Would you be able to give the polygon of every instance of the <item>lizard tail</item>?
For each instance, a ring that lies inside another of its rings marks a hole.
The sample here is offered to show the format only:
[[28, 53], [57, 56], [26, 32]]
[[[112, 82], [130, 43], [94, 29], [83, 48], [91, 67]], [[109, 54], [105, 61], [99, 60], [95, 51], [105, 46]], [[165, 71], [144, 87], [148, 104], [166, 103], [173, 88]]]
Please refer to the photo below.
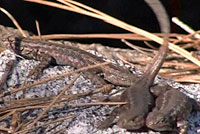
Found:
[[145, 1], [151, 8], [155, 14], [159, 23], [160, 27], [162, 33], [165, 33], [163, 45], [159, 48], [159, 52], [157, 54], [154, 58], [152, 64], [148, 65], [147, 67], [144, 75], [149, 76], [148, 81], [147, 79], [149, 85], [152, 85], [153, 82], [155, 77], [160, 69], [164, 61], [168, 51], [168, 35], [170, 32], [170, 25], [169, 18], [165, 9], [161, 2], [158, 0], [145, 0]]
[[170, 25], [169, 18], [165, 9], [161, 2], [158, 0], [144, 0], [150, 7], [152, 9], [156, 16], [159, 23], [160, 27], [162, 33], [170, 33], [170, 28], [171, 30]]
[[168, 42], [165, 38], [164, 40], [164, 43], [163, 44], [159, 49], [158, 53], [156, 55], [153, 59], [153, 62], [151, 64], [147, 65], [147, 66], [146, 70], [144, 74], [145, 76], [149, 76], [149, 77], [145, 79], [148, 79], [147, 82], [150, 82], [146, 84], [152, 85], [154, 80], [160, 69], [160, 68], [164, 62], [166, 55], [167, 57], [168, 47]]

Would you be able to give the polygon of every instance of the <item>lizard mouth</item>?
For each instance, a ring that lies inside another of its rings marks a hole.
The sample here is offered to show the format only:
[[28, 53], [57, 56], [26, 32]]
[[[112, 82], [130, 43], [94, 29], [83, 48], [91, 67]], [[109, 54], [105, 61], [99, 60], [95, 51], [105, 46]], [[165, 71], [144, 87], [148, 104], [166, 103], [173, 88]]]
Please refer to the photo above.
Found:
[[156, 114], [149, 114], [149, 115], [146, 119], [146, 125], [147, 127], [157, 131], [169, 131], [173, 130], [173, 123], [169, 120], [165, 118], [161, 118], [165, 116], [163, 116], [159, 117], [161, 116], [156, 116]]
[[155, 122], [151, 121], [153, 122], [148, 122], [148, 124], [146, 124], [147, 127], [157, 131], [172, 131], [173, 130], [173, 126], [169, 123], [165, 122]]

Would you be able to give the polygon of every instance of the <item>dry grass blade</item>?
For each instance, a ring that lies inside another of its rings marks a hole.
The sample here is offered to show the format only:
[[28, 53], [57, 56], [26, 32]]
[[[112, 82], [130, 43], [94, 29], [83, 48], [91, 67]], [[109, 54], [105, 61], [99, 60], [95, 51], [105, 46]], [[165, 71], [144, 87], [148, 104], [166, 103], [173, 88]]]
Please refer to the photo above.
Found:
[[1, 121], [7, 118], [11, 115], [15, 113], [15, 110], [12, 110], [12, 111], [1, 117], [0, 116], [0, 121]]
[[179, 62], [165, 62], [164, 65], [169, 66], [176, 66], [178, 68], [185, 68], [189, 70], [194, 70], [199, 69], [199, 66], [189, 63]]
[[[152, 55], [148, 53], [146, 53], [144, 50], [146, 50], [149, 51], [148, 49], [142, 48], [141, 47], [135, 46], [132, 44], [124, 39], [121, 39], [122, 42], [125, 43], [127, 46], [131, 47], [133, 49], [137, 50], [139, 52], [142, 53], [142, 54], [147, 55], [149, 56], [152, 57]], [[150, 50], [150, 51], [152, 51]]]
[[100, 105], [120, 105], [127, 104], [127, 102], [92, 102], [88, 103], [79, 103], [75, 104], [73, 103], [69, 103], [68, 106], [74, 106], [72, 107], [83, 106], [87, 106]]
[[12, 128], [13, 134], [15, 132], [17, 128], [21, 121], [21, 113], [16, 111], [16, 109], [13, 115], [12, 114], [12, 119], [10, 125], [11, 130]]
[[[51, 96], [53, 97], [43, 97], [30, 99], [25, 99], [13, 100], [7, 101], [4, 103], [6, 106], [1, 108], [0, 110], [0, 114], [4, 114], [9, 112], [13, 110], [19, 111], [23, 111], [31, 109], [40, 108], [46, 107], [55, 97]], [[112, 88], [112, 85], [109, 84], [95, 90], [90, 91], [90, 90], [86, 92], [82, 93], [75, 94], [63, 95], [62, 97], [62, 101], [60, 98], [56, 103], [64, 102], [72, 100], [82, 98], [80, 97], [85, 97], [87, 96], [96, 94], [100, 92], [107, 92], [108, 89]], [[61, 107], [63, 105], [58, 105], [58, 107]], [[57, 105], [54, 106], [57, 107]]]
[[56, 120], [45, 123], [42, 125], [30, 128], [30, 127], [20, 131], [16, 132], [14, 133], [16, 134], [20, 134], [28, 132], [27, 131], [39, 128], [47, 126], [51, 124], [59, 122], [64, 122], [62, 121], [68, 120], [75, 117], [73, 116], [75, 115], [69, 115], [69, 116], [57, 119]]
[[15, 19], [9, 12], [4, 9], [0, 7], [0, 10], [8, 16], [12, 21], [22, 35], [23, 37], [27, 37], [27, 36], [24, 32], [23, 30]]
[[1, 94], [0, 93], [0, 98], [1, 98], [8, 95], [13, 94], [19, 91], [23, 90], [27, 90], [29, 88], [39, 85], [52, 80], [56, 80], [54, 79], [65, 77], [70, 75], [76, 73], [86, 70], [93, 69], [91, 68], [96, 68], [102, 66], [110, 64], [109, 62], [104, 62], [102, 63], [97, 64], [93, 65], [92, 65], [85, 67], [83, 67], [74, 71], [67, 72], [59, 75], [54, 75], [50, 77], [42, 79], [39, 81], [37, 81], [31, 84], [27, 84], [22, 86], [22, 87], [14, 89], [10, 89], [10, 91], [7, 91]]
[[32, 127], [42, 118], [42, 116], [55, 104], [58, 100], [59, 99], [60, 99], [63, 94], [73, 85], [75, 81], [79, 78], [80, 74], [74, 78], [70, 83], [70, 84], [66, 86], [67, 87], [63, 89], [54, 99], [44, 110], [44, 111], [33, 121], [34, 122], [29, 125], [27, 126]]
[[191, 75], [184, 75], [178, 76], [173, 78], [174, 81], [179, 82], [186, 82], [199, 83], [200, 85], [200, 75], [198, 74], [193, 74]]
[[41, 41], [41, 35], [39, 23], [36, 19], [35, 24], [36, 22], [36, 27], [39, 38]]
[[[66, 6], [57, 3], [41, 0], [24, 0], [27, 1], [42, 4], [55, 7], [62, 9], [71, 11], [86, 15], [103, 20], [104, 21], [111, 24], [124, 29], [128, 31], [133, 32], [151, 39], [156, 42], [162, 45], [163, 43], [163, 39], [151, 33], [138, 28], [130, 25], [122, 21], [117, 19], [97, 10], [82, 4], [71, 0], [58, 0], [58, 1], [63, 3], [67, 5]], [[183, 56], [199, 66], [200, 66], [200, 61], [194, 57], [187, 51], [172, 43], [169, 43], [169, 48], [175, 52]]]
[[[59, 107], [60, 108], [67, 105], [68, 106], [75, 107], [80, 106], [78, 107], [82, 106], [86, 106], [99, 105], [122, 105], [128, 103], [126, 102], [93, 102], [89, 103], [81, 103], [73, 104], [75, 103], [62, 104], [64, 105], [60, 104], [58, 105], [54, 105], [51, 107], [57, 108]], [[39, 104], [35, 106], [34, 106], [18, 107], [20, 108], [12, 109], [18, 111], [22, 111], [34, 109], [47, 108], [49, 104]], [[1, 114], [5, 112], [9, 112], [11, 110], [6, 110], [8, 111], [1, 112]], [[8, 114], [5, 118], [4, 116], [4, 119], [8, 117]], [[63, 100], [61, 101], [65, 101], [67, 100]], [[75, 99], [77, 98], [72, 98]], [[10, 114], [9, 115], [10, 117]]]
[[179, 37], [179, 39], [174, 41], [173, 43], [176, 44], [182, 42], [188, 42], [193, 43], [194, 41], [193, 40], [195, 37], [195, 35], [200, 34], [200, 30], [199, 30], [197, 31], [196, 31], [193, 33], [186, 35], [182, 37]]
[[[98, 38], [119, 39], [127, 39], [132, 40], [147, 41], [151, 41], [151, 39], [145, 37], [137, 34], [123, 33], [112, 33], [114, 34], [108, 33], [110, 34], [104, 33], [106, 34], [57, 34], [41, 35], [42, 40], [43, 39], [77, 39]], [[176, 40], [172, 38], [178, 38], [176, 37], [180, 38], [178, 37], [184, 38], [185, 35], [172, 33], [168, 36], [173, 39], [168, 40], [170, 41], [174, 41]], [[153, 33], [156, 35], [160, 37], [161, 37], [165, 36], [161, 33]], [[33, 36], [30, 38], [35, 39], [40, 39], [40, 37], [38, 36]]]
[[[172, 19], [172, 23], [173, 22], [183, 29], [189, 33], [194, 34], [195, 32], [193, 29], [178, 19], [177, 17], [173, 17]], [[200, 38], [200, 35], [198, 34], [193, 35], [197, 38]]]
[[8, 134], [12, 132], [12, 129], [3, 127], [0, 126], [0, 130], [3, 131], [5, 131], [5, 133], [0, 133], [3, 134]]
[[[2, 108], [1, 107], [0, 114], [4, 114], [13, 110], [22, 111], [30, 109], [41, 108], [41, 106], [43, 107], [49, 104], [54, 98], [55, 97], [40, 97], [42, 98], [27, 99], [13, 100], [6, 102], [5, 103], [6, 107]], [[113, 87], [110, 85], [106, 85], [93, 91], [88, 91], [83, 93], [73, 94], [66, 95], [62, 96], [62, 101], [61, 99], [56, 103], [64, 102], [76, 99], [83, 97], [87, 97], [86, 96], [95, 94], [103, 91], [103, 92], [107, 89]], [[57, 107], [56, 105], [55, 107]]]

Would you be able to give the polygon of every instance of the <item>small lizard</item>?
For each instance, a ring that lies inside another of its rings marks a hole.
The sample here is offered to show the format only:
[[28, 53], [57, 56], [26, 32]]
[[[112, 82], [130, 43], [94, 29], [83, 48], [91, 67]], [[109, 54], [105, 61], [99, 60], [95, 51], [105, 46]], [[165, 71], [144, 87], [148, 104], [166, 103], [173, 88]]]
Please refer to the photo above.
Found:
[[[136, 130], [144, 126], [145, 124], [145, 119], [149, 111], [152, 107], [154, 103], [153, 97], [149, 90], [153, 83], [154, 79], [163, 63], [166, 56], [168, 50], [167, 35], [166, 36], [164, 40], [163, 46], [161, 46], [158, 53], [154, 58], [152, 64], [149, 65], [146, 70], [142, 77], [135, 82], [135, 84], [126, 89], [122, 94], [120, 98], [121, 101], [126, 102], [128, 103], [124, 105], [117, 108], [112, 112], [110, 117], [105, 120], [99, 127], [100, 128], [106, 128], [112, 125], [115, 118], [115, 116], [119, 114], [119, 119], [117, 123], [118, 127], [125, 128], [129, 130]], [[145, 0], [148, 5], [152, 8], [155, 14], [156, 14], [160, 24], [161, 30], [164, 33], [169, 33], [170, 26], [169, 24], [169, 20], [166, 12], [159, 0]]]
[[127, 88], [122, 94], [120, 98], [121, 102], [126, 102], [128, 103], [117, 108], [111, 113], [111, 117], [110, 117], [100, 124], [99, 128], [106, 128], [113, 124], [114, 116], [118, 115], [119, 113], [119, 119], [117, 123], [118, 127], [125, 128], [129, 130], [135, 130], [140, 128], [144, 126], [145, 124], [145, 118], [149, 111], [152, 107], [154, 103], [153, 101], [153, 97], [149, 90], [149, 89], [153, 83], [154, 79], [163, 63], [166, 56], [166, 55], [168, 48], [167, 42], [166, 41], [164, 45], [160, 47], [158, 54], [154, 57], [152, 64], [148, 65], [148, 66], [145, 72], [135, 83], [135, 84]]
[[[180, 134], [182, 134], [186, 133], [188, 123], [185, 121], [192, 110], [192, 106], [194, 106], [191, 99], [181, 92], [166, 85], [161, 85], [163, 86], [158, 86], [155, 88], [151, 90], [156, 96], [158, 96], [156, 100], [156, 105], [153, 110], [153, 111], [149, 113], [146, 119], [146, 125], [147, 127], [157, 131], [172, 131], [176, 132], [177, 130], [177, 126], [180, 128]], [[176, 124], [182, 124], [179, 126]]]
[[[195, 103], [184, 94], [177, 90], [173, 89], [170, 87], [166, 85], [162, 85], [162, 87], [156, 86], [157, 90], [150, 90], [158, 97], [156, 100], [156, 105], [152, 112], [149, 113], [146, 119], [146, 126], [157, 131], [172, 131], [177, 132], [176, 125], [180, 123], [180, 122], [185, 123], [183, 124], [179, 125], [180, 129], [179, 133], [181, 134], [186, 133], [187, 127], [187, 122], [186, 124], [185, 120], [190, 113], [192, 109], [192, 106], [197, 107]], [[168, 17], [166, 17], [165, 13], [166, 12], [161, 10], [162, 6], [163, 5], [157, 6], [155, 5], [157, 4], [152, 4], [160, 1], [156, 0], [145, 0], [154, 11], [156, 13], [157, 11], [157, 17], [160, 23], [161, 31], [164, 33], [168, 34], [170, 30], [169, 25]], [[165, 38], [168, 38], [166, 34]], [[169, 90], [166, 91], [167, 87]]]
[[[90, 53], [75, 47], [53, 43], [48, 42], [46, 41], [42, 41], [24, 38], [14, 37], [4, 38], [6, 37], [1, 37], [1, 41], [3, 41], [4, 42], [0, 45], [9, 49], [22, 56], [29, 59], [33, 59], [41, 61], [41, 63], [33, 70], [35, 71], [30, 71], [30, 75], [32, 75], [37, 72], [36, 76], [39, 76], [43, 69], [49, 65], [49, 63], [54, 62], [59, 62], [70, 65], [76, 68], [81, 68], [79, 67], [87, 66], [93, 64], [104, 62], [105, 61], [101, 58], [96, 56]], [[109, 65], [102, 67], [99, 69], [93, 69], [93, 70], [89, 72], [90, 71], [85, 72], [86, 76], [90, 79], [91, 79], [93, 83], [100, 86], [104, 85], [107, 81], [115, 85], [128, 86], [132, 85], [137, 78], [138, 76], [132, 74], [129, 70], [117, 65], [113, 64], [109, 64]], [[94, 75], [97, 73], [103, 73], [104, 79], [103, 79], [97, 75]]]

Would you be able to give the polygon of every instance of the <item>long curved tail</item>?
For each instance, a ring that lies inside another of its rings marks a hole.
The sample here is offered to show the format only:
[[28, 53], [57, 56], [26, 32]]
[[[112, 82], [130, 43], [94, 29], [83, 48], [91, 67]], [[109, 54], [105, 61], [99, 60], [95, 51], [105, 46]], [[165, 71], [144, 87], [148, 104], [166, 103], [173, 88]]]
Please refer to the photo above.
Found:
[[158, 0], [144, 0], [150, 7], [153, 11], [156, 16], [159, 23], [160, 27], [162, 33], [170, 33], [170, 23], [169, 18], [165, 9], [161, 2]]
[[155, 77], [160, 69], [164, 61], [168, 51], [168, 44], [167, 39], [168, 41], [168, 35], [170, 31], [170, 25], [169, 18], [165, 9], [161, 2], [158, 0], [145, 0], [145, 1], [151, 8], [155, 14], [157, 18], [160, 25], [161, 32], [164, 33], [165, 33], [163, 45], [159, 48], [159, 52], [157, 54], [153, 59], [153, 62], [147, 66], [144, 76], [148, 76], [148, 78], [146, 78], [148, 83], [146, 84], [152, 85], [153, 82]]

